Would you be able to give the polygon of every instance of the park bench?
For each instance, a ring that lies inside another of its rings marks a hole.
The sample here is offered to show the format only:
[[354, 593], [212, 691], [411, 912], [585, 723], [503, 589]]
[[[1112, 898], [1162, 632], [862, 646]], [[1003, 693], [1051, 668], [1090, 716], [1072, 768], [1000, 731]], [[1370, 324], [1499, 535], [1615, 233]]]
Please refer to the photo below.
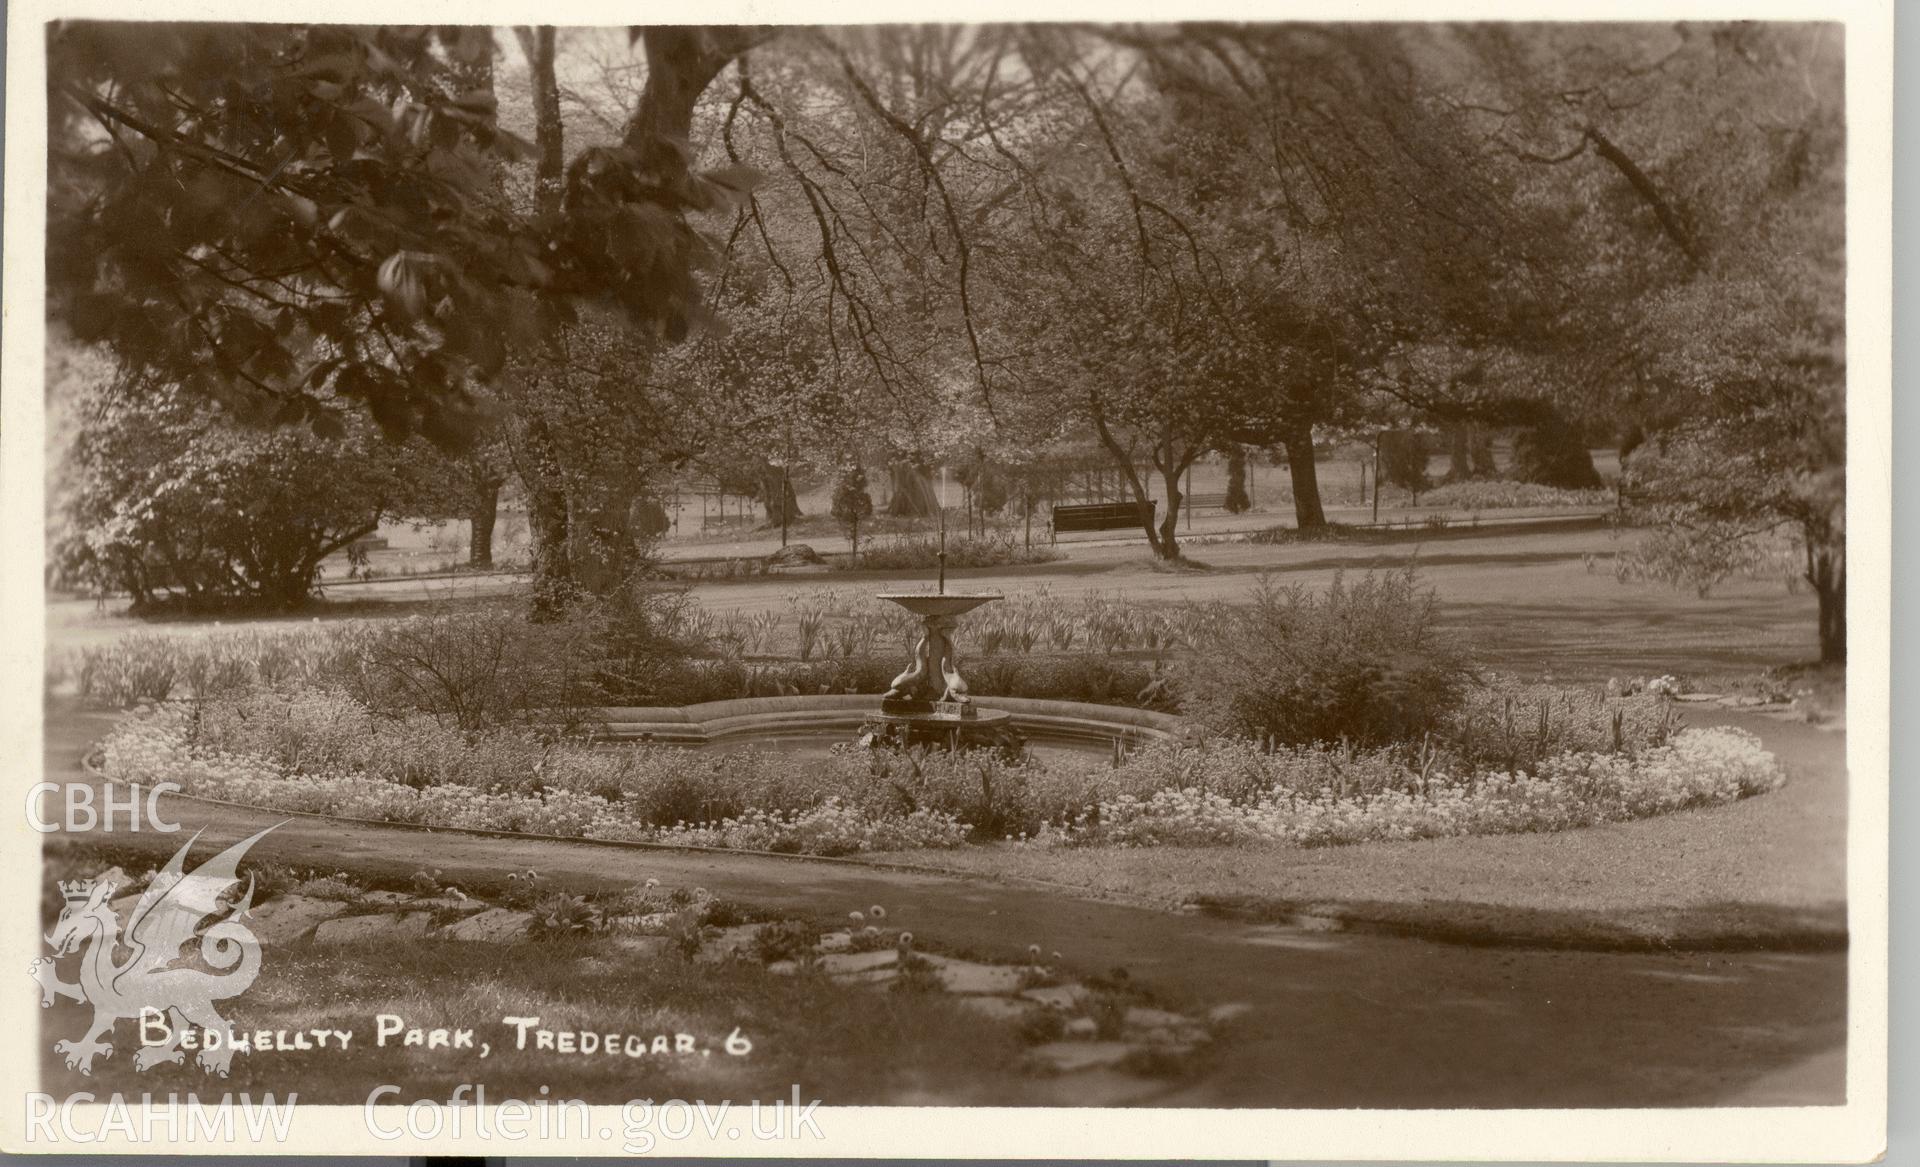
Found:
[[1133, 502], [1057, 505], [1052, 508], [1052, 530], [1056, 535], [1063, 532], [1126, 529], [1142, 529], [1153, 520], [1158, 500], [1151, 500], [1143, 505]]
[[1185, 503], [1194, 509], [1224, 509], [1226, 502], [1226, 492], [1216, 492], [1215, 493], [1193, 494], [1185, 497]]

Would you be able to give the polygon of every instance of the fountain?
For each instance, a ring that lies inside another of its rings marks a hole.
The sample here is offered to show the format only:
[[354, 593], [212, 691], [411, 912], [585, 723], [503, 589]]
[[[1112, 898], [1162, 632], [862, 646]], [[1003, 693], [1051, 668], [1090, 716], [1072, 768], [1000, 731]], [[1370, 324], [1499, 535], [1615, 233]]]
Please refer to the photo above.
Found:
[[924, 631], [912, 654], [908, 668], [895, 677], [880, 700], [880, 736], [901, 744], [942, 744], [954, 749], [969, 745], [1019, 746], [1020, 737], [1012, 728], [1010, 712], [983, 708], [974, 703], [958, 667], [958, 654], [952, 634], [961, 615], [984, 604], [1004, 598], [1000, 593], [947, 593], [945, 589], [945, 553], [943, 529], [938, 583], [935, 592], [883, 592], [876, 597], [896, 604], [923, 619]]
[[996, 696], [993, 709], [975, 703], [960, 672], [953, 634], [961, 614], [1003, 597], [997, 593], [948, 593], [945, 587], [944, 529], [935, 591], [882, 593], [878, 596], [920, 616], [924, 629], [906, 669], [894, 678], [874, 711], [872, 695], [831, 694], [745, 697], [678, 707], [625, 707], [602, 710], [605, 741], [638, 741], [700, 749], [761, 744], [764, 748], [822, 754], [857, 737], [864, 745], [925, 746], [949, 749], [995, 747], [1018, 756], [1029, 751], [1067, 757], [1117, 757], [1130, 747], [1157, 740], [1175, 740], [1183, 731], [1177, 717], [1147, 710], [1056, 700]]

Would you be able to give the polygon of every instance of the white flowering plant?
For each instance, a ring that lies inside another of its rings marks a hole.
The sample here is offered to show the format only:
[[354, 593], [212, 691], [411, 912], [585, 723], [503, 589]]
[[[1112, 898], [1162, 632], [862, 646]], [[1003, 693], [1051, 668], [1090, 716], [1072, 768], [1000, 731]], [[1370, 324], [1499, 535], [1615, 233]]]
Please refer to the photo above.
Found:
[[1774, 789], [1785, 777], [1754, 736], [1731, 728], [1634, 735], [1623, 749], [1616, 733], [1569, 732], [1555, 752], [1529, 758], [1527, 767], [1472, 765], [1439, 750], [1268, 745], [1221, 737], [1192, 746], [1169, 742], [1137, 749], [1116, 766], [1096, 758], [1043, 764], [990, 751], [904, 755], [841, 749], [822, 759], [754, 749], [711, 754], [644, 744], [612, 746], [585, 736], [551, 736], [512, 726], [467, 733], [428, 716], [385, 718], [337, 691], [308, 689], [219, 701], [148, 706], [125, 718], [103, 743], [102, 764], [110, 779], [148, 784], [173, 781], [192, 794], [276, 809], [445, 827], [819, 854], [957, 846], [971, 840], [1019, 837], [1043, 844], [1327, 844], [1581, 827], [1728, 801]]

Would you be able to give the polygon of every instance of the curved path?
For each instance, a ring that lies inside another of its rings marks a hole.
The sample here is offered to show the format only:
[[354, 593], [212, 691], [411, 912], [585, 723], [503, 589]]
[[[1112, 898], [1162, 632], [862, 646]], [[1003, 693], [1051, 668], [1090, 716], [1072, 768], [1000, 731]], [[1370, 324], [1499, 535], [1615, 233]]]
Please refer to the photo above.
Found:
[[[1636, 954], [1478, 947], [1240, 922], [1104, 902], [991, 882], [759, 856], [646, 850], [417, 831], [293, 818], [254, 849], [255, 859], [402, 879], [429, 862], [450, 882], [483, 888], [529, 866], [554, 885], [585, 892], [657, 877], [765, 908], [833, 918], [875, 902], [937, 947], [1011, 960], [1035, 942], [1084, 974], [1122, 967], [1179, 1003], [1203, 1008], [1232, 1001], [1248, 1005], [1209, 1073], [1155, 1104], [1193, 1106], [1322, 1107], [1559, 1107], [1829, 1104], [1843, 1102], [1846, 966], [1844, 953]], [[79, 759], [112, 718], [50, 703], [46, 723], [46, 781], [87, 782]], [[162, 812], [213, 839], [236, 838], [277, 820], [275, 815], [172, 799]], [[177, 848], [181, 836], [143, 833], [93, 836], [91, 841], [161, 853]]]

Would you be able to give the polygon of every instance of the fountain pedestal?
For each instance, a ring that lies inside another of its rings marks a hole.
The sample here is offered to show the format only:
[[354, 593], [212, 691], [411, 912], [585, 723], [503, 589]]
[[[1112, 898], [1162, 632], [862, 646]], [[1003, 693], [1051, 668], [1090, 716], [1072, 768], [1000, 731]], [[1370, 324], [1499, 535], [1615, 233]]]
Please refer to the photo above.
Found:
[[891, 736], [907, 744], [946, 744], [952, 749], [975, 740], [980, 744], [1004, 744], [1012, 733], [1010, 713], [975, 706], [958, 668], [958, 655], [952, 635], [960, 615], [978, 606], [1002, 598], [999, 594], [889, 593], [878, 596], [922, 617], [924, 630], [916, 646], [907, 669], [894, 678], [880, 702], [880, 716]]

